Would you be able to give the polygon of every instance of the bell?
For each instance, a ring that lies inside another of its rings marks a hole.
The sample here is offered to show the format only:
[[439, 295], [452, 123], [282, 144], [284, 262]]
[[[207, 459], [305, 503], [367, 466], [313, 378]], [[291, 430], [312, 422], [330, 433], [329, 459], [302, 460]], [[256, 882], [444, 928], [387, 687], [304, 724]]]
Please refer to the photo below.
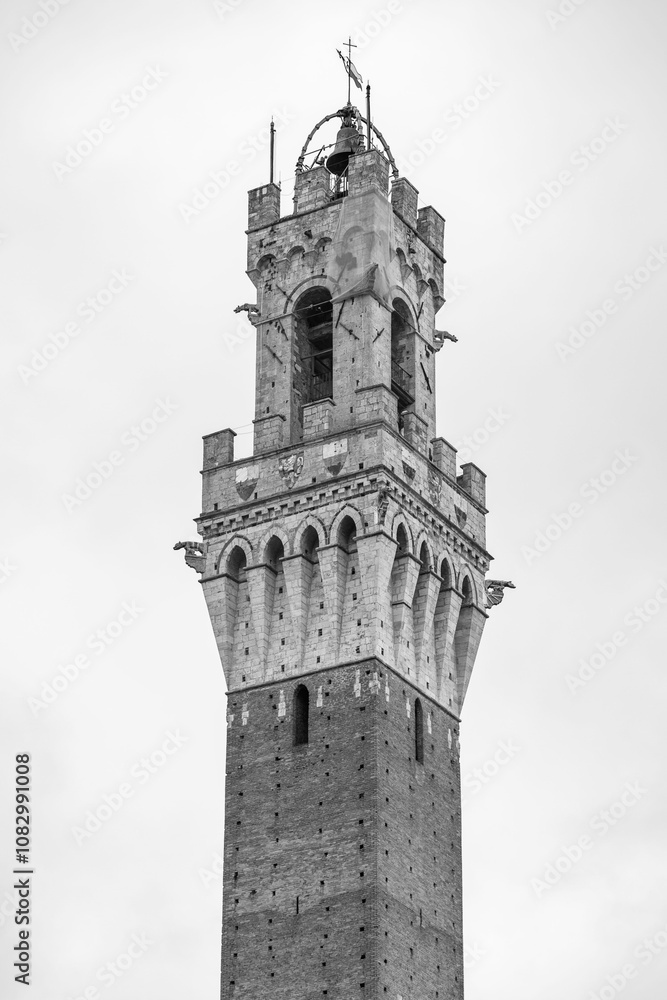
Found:
[[342, 175], [347, 167], [350, 157], [357, 152], [359, 141], [359, 134], [356, 128], [351, 126], [344, 126], [339, 129], [334, 149], [327, 159], [325, 165], [330, 172], [338, 176]]

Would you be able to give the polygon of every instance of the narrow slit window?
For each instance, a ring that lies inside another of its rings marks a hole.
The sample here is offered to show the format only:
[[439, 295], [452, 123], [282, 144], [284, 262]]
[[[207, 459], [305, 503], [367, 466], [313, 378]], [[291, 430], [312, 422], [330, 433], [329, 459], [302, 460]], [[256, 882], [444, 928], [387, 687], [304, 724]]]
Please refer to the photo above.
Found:
[[306, 685], [299, 685], [296, 689], [294, 696], [294, 745], [308, 744], [309, 708], [309, 693]]
[[415, 758], [418, 763], [423, 763], [424, 756], [423, 739], [423, 711], [420, 699], [415, 699]]

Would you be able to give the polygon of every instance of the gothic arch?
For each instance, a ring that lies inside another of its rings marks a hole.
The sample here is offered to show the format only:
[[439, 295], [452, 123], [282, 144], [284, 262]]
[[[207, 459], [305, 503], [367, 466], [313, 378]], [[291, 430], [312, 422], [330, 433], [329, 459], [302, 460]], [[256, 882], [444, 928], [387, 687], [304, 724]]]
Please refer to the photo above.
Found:
[[417, 329], [417, 311], [411, 297], [406, 290], [406, 289], [400, 286], [394, 285], [389, 289], [389, 299], [392, 304], [397, 300], [403, 302], [408, 309], [410, 316], [410, 320], [415, 330]]
[[337, 293], [339, 286], [335, 280], [324, 274], [308, 276], [294, 286], [287, 299], [285, 305], [286, 310], [292, 303], [291, 312], [293, 316], [294, 308], [294, 303], [296, 303], [303, 293], [307, 291], [312, 287], [320, 286], [329, 292], [332, 297]]
[[[417, 538], [415, 544], [415, 553], [418, 557], [424, 569], [433, 569], [434, 567], [432, 548], [428, 540], [427, 533], [422, 529]], [[422, 557], [425, 552], [425, 559]]]
[[[477, 591], [472, 572], [466, 563], [462, 563], [458, 575], [458, 585], [457, 589], [464, 594], [464, 604], [469, 603], [478, 606]], [[467, 579], [470, 590], [470, 599], [468, 603], [465, 599], [466, 593], [463, 587]]]
[[412, 533], [403, 512], [399, 510], [392, 522], [391, 531], [391, 535], [394, 540], [398, 542], [399, 536], [399, 529], [402, 527], [405, 533], [406, 539], [406, 546], [405, 551], [412, 553], [414, 552], [414, 546]]
[[304, 535], [308, 528], [313, 528], [318, 536], [318, 547], [326, 545], [328, 541], [326, 528], [324, 522], [318, 517], [312, 514], [308, 514], [299, 524], [294, 532], [293, 545], [294, 554], [302, 552], [302, 543]]
[[411, 272], [411, 266], [408, 261], [405, 252], [402, 248], [396, 247], [395, 254], [399, 264], [402, 280], [405, 281]]
[[358, 537], [362, 534], [364, 522], [362, 515], [358, 508], [351, 504], [346, 504], [343, 509], [339, 511], [331, 523], [329, 531], [329, 537], [332, 542], [337, 541], [340, 527], [345, 517], [350, 517], [355, 524], [356, 534]]
[[246, 574], [247, 560], [245, 550], [236, 544], [229, 553], [225, 561], [225, 572], [238, 583], [246, 579]]
[[436, 562], [437, 572], [441, 577], [445, 586], [451, 587], [455, 585], [456, 576], [451, 559], [447, 553], [438, 556]]
[[277, 264], [277, 259], [275, 255], [269, 253], [261, 256], [257, 261], [255, 265], [256, 269], [263, 273], [264, 271]]
[[287, 255], [288, 261], [292, 262], [292, 259], [296, 257], [305, 255], [306, 251], [303, 245], [297, 245], [290, 249]]
[[277, 537], [282, 543], [286, 555], [290, 550], [290, 544], [288, 535], [283, 528], [277, 525], [272, 525], [264, 534], [260, 539], [257, 545], [258, 560], [264, 562], [267, 547], [272, 538]]
[[355, 521], [348, 515], [340, 521], [336, 540], [339, 547], [349, 554], [358, 536]]
[[281, 568], [281, 560], [287, 553], [284, 543], [277, 533], [271, 536], [264, 549], [263, 556], [263, 563], [271, 567], [274, 571], [279, 572]]
[[309, 559], [318, 558], [317, 551], [320, 546], [320, 536], [315, 527], [311, 524], [306, 526], [300, 537], [299, 544], [301, 555]]
[[413, 271], [416, 283], [417, 294], [419, 299], [423, 298], [425, 292], [429, 287], [429, 283], [424, 278], [419, 266], [415, 263], [413, 266]]
[[430, 278], [428, 282], [432, 293], [434, 305], [434, 312], [437, 313], [444, 304], [445, 300], [441, 293], [438, 285], [434, 278]]
[[434, 568], [432, 549], [425, 531], [421, 530], [415, 545], [415, 551], [418, 555], [420, 565], [412, 603], [416, 678], [423, 685], [435, 680], [435, 649], [433, 635], [433, 628], [438, 589], [438, 579], [432, 575]]
[[356, 237], [360, 234], [365, 235], [368, 231], [359, 225], [351, 225], [342, 235], [340, 242], [346, 248], [356, 240]]
[[316, 243], [314, 248], [318, 253], [323, 251], [327, 245], [331, 243], [332, 239], [329, 237], [321, 237]]
[[345, 623], [351, 624], [352, 619], [359, 614], [359, 606], [356, 601], [361, 578], [363, 563], [357, 542], [362, 530], [363, 518], [357, 508], [347, 503], [332, 521], [329, 534], [331, 546], [321, 559], [320, 566], [324, 566], [326, 585], [326, 600], [330, 623], [331, 649], [332, 655], [344, 660], [353, 657], [359, 639], [355, 630], [343, 627]]
[[245, 554], [247, 565], [252, 565], [253, 559], [253, 548], [249, 540], [242, 536], [235, 536], [225, 544], [218, 555], [215, 565], [215, 573], [226, 572], [226, 569], [221, 569], [226, 563], [233, 549], [238, 546]]
[[320, 282], [302, 290], [293, 304], [291, 313], [293, 335], [292, 346], [299, 363], [295, 366], [292, 381], [292, 392], [299, 408], [300, 419], [304, 405], [326, 398], [333, 398], [334, 384], [334, 358], [333, 297], [326, 285]]

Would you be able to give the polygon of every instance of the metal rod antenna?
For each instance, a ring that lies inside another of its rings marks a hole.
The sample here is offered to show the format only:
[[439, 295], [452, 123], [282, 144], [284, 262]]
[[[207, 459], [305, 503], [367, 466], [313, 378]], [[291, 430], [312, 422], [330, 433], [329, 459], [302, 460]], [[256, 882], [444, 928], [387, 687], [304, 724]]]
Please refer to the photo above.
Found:
[[269, 182], [273, 184], [274, 174], [274, 143], [275, 129], [273, 117], [272, 117], [270, 125], [270, 175]]
[[367, 147], [369, 151], [371, 148], [371, 107], [370, 94], [371, 92], [370, 83], [368, 83], [366, 89], [366, 97], [367, 141]]

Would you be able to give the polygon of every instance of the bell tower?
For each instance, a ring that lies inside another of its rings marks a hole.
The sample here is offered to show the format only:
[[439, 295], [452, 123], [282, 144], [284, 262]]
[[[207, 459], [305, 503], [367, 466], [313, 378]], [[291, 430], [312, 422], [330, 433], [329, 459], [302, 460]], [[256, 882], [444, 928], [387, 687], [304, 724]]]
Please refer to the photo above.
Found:
[[[256, 304], [244, 305], [257, 332], [254, 455], [235, 460], [233, 429], [204, 437], [202, 543], [186, 543], [186, 560], [198, 570], [228, 686], [221, 997], [240, 1000], [352, 1000], [462, 1000], [463, 988], [459, 718], [487, 613], [484, 473], [470, 462], [457, 471], [455, 449], [435, 431], [436, 356], [448, 335], [435, 329], [435, 315], [443, 304], [443, 217], [432, 207], [417, 209], [417, 189], [397, 172], [390, 148], [372, 123], [349, 103], [317, 124], [299, 157], [292, 214], [281, 216], [279, 187], [272, 182], [249, 192], [247, 272], [257, 292]], [[308, 164], [308, 146], [319, 127], [337, 116], [342, 124], [333, 150]]]

